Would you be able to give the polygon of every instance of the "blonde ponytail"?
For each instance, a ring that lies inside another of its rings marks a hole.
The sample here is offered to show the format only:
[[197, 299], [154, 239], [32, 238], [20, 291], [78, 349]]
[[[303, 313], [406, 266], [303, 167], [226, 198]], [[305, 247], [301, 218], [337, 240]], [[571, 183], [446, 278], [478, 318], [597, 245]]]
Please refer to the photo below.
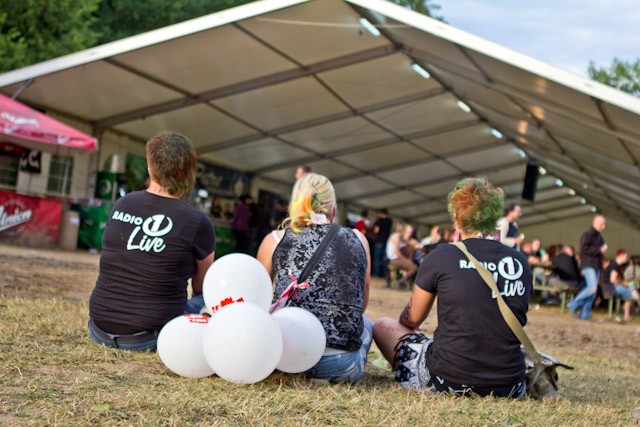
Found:
[[297, 181], [293, 189], [291, 202], [289, 206], [289, 216], [283, 223], [283, 227], [291, 227], [297, 233], [301, 231], [301, 228], [313, 225], [311, 214], [323, 214], [331, 221], [334, 214], [334, 208], [336, 204], [335, 192], [331, 183], [328, 178], [322, 175], [313, 173], [308, 173]]

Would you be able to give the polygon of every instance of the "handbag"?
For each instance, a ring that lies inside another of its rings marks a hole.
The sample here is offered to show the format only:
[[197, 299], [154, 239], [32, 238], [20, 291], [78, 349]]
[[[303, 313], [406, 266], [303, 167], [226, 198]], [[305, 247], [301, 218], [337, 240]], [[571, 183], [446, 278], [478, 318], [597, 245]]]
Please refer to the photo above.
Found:
[[309, 284], [304, 281], [317, 266], [322, 256], [323, 256], [327, 249], [336, 238], [341, 227], [338, 225], [333, 223], [329, 226], [329, 230], [301, 272], [299, 278], [294, 278], [290, 273], [289, 276], [292, 280], [292, 283], [285, 290], [271, 307], [269, 311], [272, 315], [276, 311], [286, 306], [291, 298], [297, 291], [297, 289], [309, 287]]
[[562, 367], [568, 369], [574, 369], [574, 367], [561, 362], [551, 356], [537, 351], [520, 323], [501, 295], [492, 274], [486, 268], [480, 264], [476, 258], [469, 253], [463, 242], [456, 242], [455, 246], [464, 253], [473, 264], [484, 281], [494, 293], [501, 313], [505, 321], [522, 345], [521, 349], [524, 355], [525, 360], [526, 386], [526, 393], [537, 400], [548, 399], [556, 400], [558, 388], [559, 390], [557, 367]]

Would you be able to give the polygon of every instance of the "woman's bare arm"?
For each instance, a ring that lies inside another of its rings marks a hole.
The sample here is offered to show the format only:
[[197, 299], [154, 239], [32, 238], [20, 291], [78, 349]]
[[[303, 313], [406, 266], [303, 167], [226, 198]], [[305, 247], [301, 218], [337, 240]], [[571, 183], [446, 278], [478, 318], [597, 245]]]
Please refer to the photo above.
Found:
[[194, 296], [200, 295], [202, 292], [203, 280], [206, 273], [209, 268], [212, 264], [214, 260], [215, 251], [214, 251], [202, 260], [196, 260], [196, 264], [197, 268], [196, 272], [192, 278], [192, 287]]
[[432, 307], [435, 300], [436, 294], [425, 291], [418, 286], [414, 286], [413, 294], [401, 314], [399, 319], [399, 323], [413, 330], [418, 329], [427, 317]]

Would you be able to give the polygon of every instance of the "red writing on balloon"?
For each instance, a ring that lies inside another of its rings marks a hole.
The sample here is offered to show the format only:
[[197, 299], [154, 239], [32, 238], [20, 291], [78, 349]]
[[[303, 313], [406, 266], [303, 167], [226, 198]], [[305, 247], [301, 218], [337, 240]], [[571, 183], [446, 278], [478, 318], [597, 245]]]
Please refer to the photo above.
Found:
[[204, 324], [208, 323], [209, 317], [204, 315], [194, 314], [188, 314], [183, 316], [187, 317], [190, 323], [199, 323]]
[[225, 306], [229, 305], [233, 303], [242, 302], [245, 300], [241, 297], [236, 300], [235, 301], [232, 297], [228, 297], [222, 300], [221, 300], [219, 305], [216, 305], [212, 307], [212, 312], [215, 313], [220, 309]]

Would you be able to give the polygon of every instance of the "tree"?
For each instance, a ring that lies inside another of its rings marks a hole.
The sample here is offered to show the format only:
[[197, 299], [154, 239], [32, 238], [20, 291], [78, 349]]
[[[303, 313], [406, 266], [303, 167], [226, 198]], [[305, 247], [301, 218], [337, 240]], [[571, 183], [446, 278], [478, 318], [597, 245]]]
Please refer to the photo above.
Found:
[[0, 72], [4, 72], [67, 54], [93, 46], [97, 38], [97, 34], [90, 28], [91, 23], [95, 20], [94, 13], [97, 9], [100, 0], [0, 0]]
[[252, 0], [146, 0], [142, 1], [120, 0], [102, 0], [97, 15], [98, 19], [94, 23], [92, 29], [101, 35], [97, 44], [102, 44], [191, 19], [254, 1]]
[[443, 16], [437, 16], [433, 13], [442, 7], [438, 4], [433, 3], [433, 0], [390, 0], [397, 4], [409, 9], [426, 15], [432, 18], [445, 22]]
[[594, 61], [591, 61], [587, 71], [590, 78], [601, 83], [605, 84], [640, 98], [640, 57], [634, 63], [622, 61], [618, 58], [614, 58], [613, 63], [608, 67], [597, 67]]

